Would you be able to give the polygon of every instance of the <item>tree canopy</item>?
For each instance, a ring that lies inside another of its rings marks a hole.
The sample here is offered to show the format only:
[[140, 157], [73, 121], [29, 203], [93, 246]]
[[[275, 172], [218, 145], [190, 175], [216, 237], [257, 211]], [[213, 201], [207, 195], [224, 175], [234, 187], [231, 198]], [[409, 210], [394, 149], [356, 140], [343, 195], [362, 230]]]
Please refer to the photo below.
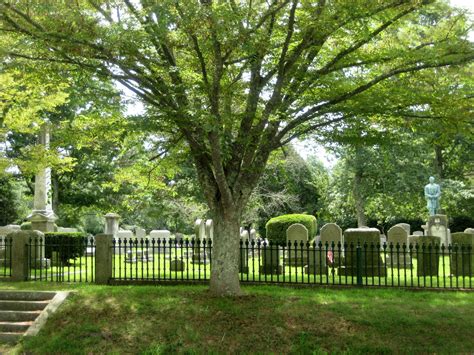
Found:
[[[1, 50], [6, 62], [13, 65], [19, 59], [74, 65], [99, 76], [118, 81], [136, 94], [147, 105], [148, 119], [143, 128], [157, 132], [164, 132], [173, 140], [186, 142], [197, 169], [199, 182], [216, 223], [216, 234], [211, 289], [218, 294], [238, 294], [238, 226], [244, 209], [272, 151], [296, 138], [319, 129], [344, 129], [346, 122], [364, 117], [372, 118], [399, 102], [400, 109], [391, 113], [395, 117], [407, 112], [401, 108], [421, 104], [407, 95], [383, 95], [384, 100], [372, 100], [380, 93], [397, 93], [402, 81], [408, 85], [407, 89], [416, 90], [418, 73], [435, 77], [440, 68], [464, 65], [474, 58], [473, 45], [467, 38], [470, 25], [468, 16], [461, 11], [450, 8], [445, 2], [428, 0], [344, 1], [273, 0], [269, 1], [214, 1], [210, 0], [114, 1], [84, 0], [72, 2], [41, 2], [0, 0], [0, 33], [12, 42]], [[385, 124], [388, 119], [379, 119], [375, 124]]]

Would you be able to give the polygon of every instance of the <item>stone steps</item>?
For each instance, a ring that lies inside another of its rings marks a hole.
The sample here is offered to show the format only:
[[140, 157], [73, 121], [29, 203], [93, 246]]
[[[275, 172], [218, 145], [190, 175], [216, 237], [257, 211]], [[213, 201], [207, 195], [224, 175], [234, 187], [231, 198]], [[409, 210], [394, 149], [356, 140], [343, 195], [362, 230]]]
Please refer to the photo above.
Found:
[[35, 311], [42, 310], [47, 306], [49, 302], [48, 300], [36, 301], [26, 301], [4, 300], [0, 300], [0, 310], [7, 310], [30, 311]]
[[40, 327], [44, 324], [49, 313], [55, 310], [66, 297], [68, 292], [40, 292], [18, 291], [0, 291], [0, 343], [15, 343], [20, 340], [23, 335], [34, 335], [38, 332]]

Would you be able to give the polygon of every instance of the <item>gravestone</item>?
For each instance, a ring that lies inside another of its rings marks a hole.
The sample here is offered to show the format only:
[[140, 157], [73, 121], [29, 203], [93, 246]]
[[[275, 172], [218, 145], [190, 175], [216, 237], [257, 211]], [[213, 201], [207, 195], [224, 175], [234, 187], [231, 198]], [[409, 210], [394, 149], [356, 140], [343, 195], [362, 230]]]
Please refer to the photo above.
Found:
[[17, 232], [21, 230], [21, 227], [18, 225], [8, 225], [0, 227], [0, 265], [7, 265], [11, 255], [11, 239], [5, 237], [11, 233]]
[[198, 239], [204, 239], [206, 236], [206, 232], [205, 221], [201, 219], [196, 219], [194, 226], [194, 232], [197, 240]]
[[283, 266], [282, 266], [280, 261], [282, 254], [281, 248], [277, 245], [271, 245], [270, 246], [268, 242], [264, 242], [261, 247], [260, 252], [262, 263], [259, 268], [259, 272], [262, 274], [270, 274], [277, 275], [282, 274], [283, 270]]
[[250, 231], [249, 237], [250, 239], [250, 241], [256, 241], [257, 237], [257, 232], [253, 227]]
[[404, 223], [399, 223], [394, 226], [397, 226], [401, 227], [406, 230], [408, 236], [409, 235], [411, 234], [411, 228], [410, 224]]
[[436, 214], [437, 215], [430, 216], [428, 222], [428, 227], [426, 235], [429, 236], [435, 236], [440, 238], [441, 244], [444, 244], [446, 248], [450, 243], [449, 236], [448, 223], [448, 219], [446, 215], [442, 215]]
[[214, 224], [212, 219], [208, 219], [205, 223], [205, 237], [208, 240], [212, 241], [214, 237]]
[[210, 256], [206, 241], [206, 225], [205, 221], [201, 219], [197, 219], [194, 224], [194, 228], [195, 236], [193, 247], [192, 262], [196, 264], [208, 264], [210, 261]]
[[171, 232], [168, 230], [152, 230], [149, 235], [150, 239], [149, 243], [150, 247], [154, 248], [154, 251], [164, 255], [167, 259], [171, 253], [173, 246], [170, 242]]
[[424, 234], [424, 232], [422, 231], [417, 231], [413, 232], [413, 235], [416, 236], [423, 236]]
[[287, 247], [285, 261], [285, 265], [291, 266], [298, 267], [306, 265], [307, 261], [307, 253], [308, 245], [307, 245], [309, 237], [308, 229], [302, 224], [297, 223], [289, 226], [286, 232]]
[[1, 226], [0, 229], [0, 237], [4, 237], [11, 233], [16, 232], [21, 230], [21, 227], [18, 225], [8, 225], [4, 226]]
[[440, 251], [439, 245], [440, 247], [441, 238], [436, 236], [419, 236], [416, 241], [417, 243], [413, 253], [416, 254], [417, 260], [417, 276], [438, 276], [439, 265]]
[[210, 255], [212, 251], [212, 244], [214, 237], [214, 224], [212, 219], [208, 219], [205, 223], [205, 234], [207, 250], [208, 255]]
[[132, 231], [126, 230], [118, 230], [115, 235], [114, 238], [115, 242], [115, 246], [114, 250], [115, 254], [120, 254], [129, 255], [131, 250], [135, 250], [134, 236]]
[[57, 230], [57, 232], [70, 233], [77, 233], [78, 231], [78, 229], [76, 228], [72, 228], [58, 227]]
[[146, 237], [146, 230], [142, 228], [138, 227], [135, 230], [135, 235], [137, 239], [142, 239]]
[[342, 230], [337, 224], [333, 223], [327, 223], [321, 228], [320, 233], [320, 241], [324, 250], [325, 250], [327, 244], [327, 249], [332, 251], [337, 254], [338, 259], [341, 254], [342, 256], [343, 244], [343, 237]]
[[33, 231], [37, 233], [31, 235], [30, 244], [30, 251], [31, 267], [34, 269], [46, 269], [50, 268], [51, 264], [51, 260], [46, 258], [45, 257], [45, 238], [43, 233], [38, 231]]
[[471, 277], [474, 276], [474, 233], [459, 232], [452, 234], [452, 247], [450, 259], [451, 273], [455, 276], [467, 276]]
[[[380, 242], [380, 233], [378, 229], [374, 228], [352, 228], [344, 231], [345, 252], [344, 265], [339, 270], [339, 275], [353, 276], [357, 276], [357, 269], [359, 265], [361, 269], [361, 273], [363, 277], [382, 276], [386, 276], [386, 266], [380, 254], [380, 251], [378, 246]], [[358, 244], [360, 247], [360, 256], [359, 263], [358, 265], [357, 250]]]
[[60, 257], [60, 253], [57, 251], [52, 251], [51, 256], [51, 266], [61, 266], [62, 264], [61, 258]]
[[170, 263], [170, 270], [176, 272], [180, 272], [185, 271], [185, 269], [186, 265], [184, 261], [180, 259], [172, 259]]
[[404, 268], [412, 268], [412, 261], [409, 252], [408, 236], [409, 236], [407, 229], [400, 225], [396, 225], [389, 229], [387, 234], [387, 238], [388, 244], [385, 250], [385, 259], [387, 267]]
[[465, 233], [467, 233], [474, 234], [474, 228], [466, 228], [464, 232]]
[[242, 244], [241, 242], [241, 246], [239, 249], [240, 254], [239, 263], [239, 272], [244, 273], [248, 273], [249, 269], [248, 264], [248, 251], [251, 251], [251, 247], [249, 243], [250, 239], [249, 238], [249, 233], [247, 230], [243, 229], [241, 232], [240, 237]]

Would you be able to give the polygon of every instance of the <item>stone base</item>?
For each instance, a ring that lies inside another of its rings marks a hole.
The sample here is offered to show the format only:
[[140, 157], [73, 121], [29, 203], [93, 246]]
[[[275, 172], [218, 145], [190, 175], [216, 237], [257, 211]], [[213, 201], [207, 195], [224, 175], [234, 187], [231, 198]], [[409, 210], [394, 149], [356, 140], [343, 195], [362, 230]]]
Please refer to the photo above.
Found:
[[194, 264], [201, 264], [206, 265], [210, 263], [210, 260], [209, 255], [205, 254], [206, 253], [202, 253], [200, 254], [193, 254], [192, 257], [192, 261], [190, 261]]
[[249, 272], [249, 267], [247, 266], [241, 266], [239, 269], [239, 273], [241, 273], [248, 274]]
[[[367, 277], [378, 276], [385, 277], [387, 274], [387, 270], [385, 265], [380, 265], [380, 267], [376, 266], [372, 266], [362, 267], [361, 272], [362, 277]], [[356, 267], [348, 266], [341, 266], [338, 270], [338, 275], [341, 276], [357, 276], [357, 269]]]
[[259, 268], [259, 272], [262, 274], [273, 274], [278, 275], [283, 273], [283, 266], [281, 265], [261, 265]]
[[306, 265], [304, 269], [304, 273], [306, 274], [315, 275], [326, 275], [328, 272], [328, 268], [325, 266], [321, 267], [318, 265]]
[[186, 265], [184, 261], [183, 260], [173, 259], [170, 263], [170, 270], [173, 271], [185, 271], [185, 267]]
[[34, 269], [49, 269], [51, 266], [51, 260], [46, 258], [40, 258], [42, 259], [38, 259], [32, 260], [31, 264], [31, 268]]
[[291, 258], [285, 257], [284, 260], [284, 264], [285, 266], [294, 267], [299, 267], [307, 265], [308, 261], [308, 258], [305, 256], [296, 258], [292, 257]]
[[407, 269], [412, 269], [413, 265], [412, 263], [412, 259], [409, 255], [405, 255], [401, 254], [397, 256], [398, 255], [393, 254], [393, 260], [390, 254], [387, 254], [385, 260], [386, 267], [392, 268]]

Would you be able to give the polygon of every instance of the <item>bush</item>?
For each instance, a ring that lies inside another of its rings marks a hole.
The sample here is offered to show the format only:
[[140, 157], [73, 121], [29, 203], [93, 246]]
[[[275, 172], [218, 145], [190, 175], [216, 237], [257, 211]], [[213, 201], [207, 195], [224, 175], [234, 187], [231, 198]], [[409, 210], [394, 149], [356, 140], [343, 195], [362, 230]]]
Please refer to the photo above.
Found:
[[23, 230], [32, 230], [32, 227], [31, 222], [23, 222], [20, 227], [22, 231]]
[[317, 222], [316, 217], [311, 215], [299, 214], [289, 214], [276, 217], [269, 220], [266, 224], [266, 236], [268, 240], [280, 245], [286, 244], [286, 232], [289, 226], [296, 223], [299, 223], [305, 226], [308, 230], [308, 234], [310, 239], [311, 239], [315, 236], [317, 228]]
[[69, 260], [84, 256], [87, 245], [88, 245], [87, 240], [88, 240], [85, 233], [75, 232], [50, 232], [45, 234], [45, 257], [50, 259], [53, 252], [58, 252], [60, 259], [63, 264], [68, 264]]

